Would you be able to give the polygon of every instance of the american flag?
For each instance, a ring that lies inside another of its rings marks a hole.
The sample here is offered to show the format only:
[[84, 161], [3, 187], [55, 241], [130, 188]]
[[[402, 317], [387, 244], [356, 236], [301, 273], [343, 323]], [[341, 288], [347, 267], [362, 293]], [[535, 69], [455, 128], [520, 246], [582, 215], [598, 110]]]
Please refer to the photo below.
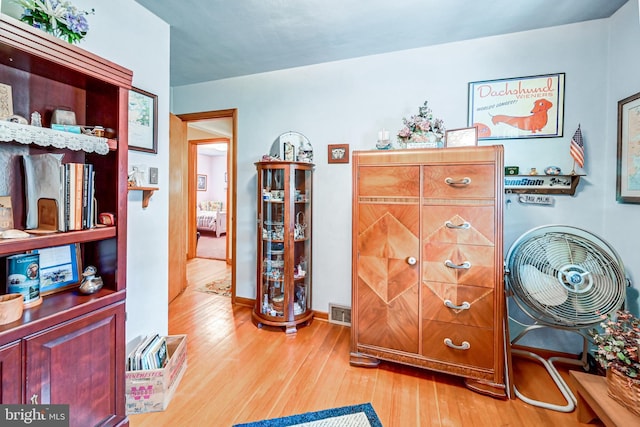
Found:
[[584, 145], [581, 130], [579, 125], [571, 140], [570, 149], [570, 153], [573, 158], [578, 165], [582, 168], [584, 167]]

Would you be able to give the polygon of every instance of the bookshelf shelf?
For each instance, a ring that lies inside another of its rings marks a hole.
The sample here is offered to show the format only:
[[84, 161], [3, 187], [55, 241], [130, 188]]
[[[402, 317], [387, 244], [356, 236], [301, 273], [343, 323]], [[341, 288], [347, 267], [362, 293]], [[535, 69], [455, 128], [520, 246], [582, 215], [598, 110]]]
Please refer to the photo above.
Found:
[[128, 187], [129, 192], [130, 191], [135, 190], [143, 191], [142, 207], [147, 208], [151, 197], [155, 191], [159, 190], [159, 188], [157, 187], [145, 187], [132, 186]]
[[45, 147], [66, 148], [76, 151], [81, 150], [88, 153], [107, 154], [110, 150], [113, 143], [106, 138], [73, 133], [41, 127], [33, 126], [10, 122], [0, 122], [0, 141], [5, 142], [10, 142], [14, 141], [23, 144], [34, 144]]
[[116, 238], [116, 227], [101, 227], [93, 229], [64, 232], [59, 232], [43, 235], [33, 235], [27, 238], [13, 239], [0, 239], [0, 256], [4, 256], [20, 252], [75, 243], [83, 243], [112, 238]]

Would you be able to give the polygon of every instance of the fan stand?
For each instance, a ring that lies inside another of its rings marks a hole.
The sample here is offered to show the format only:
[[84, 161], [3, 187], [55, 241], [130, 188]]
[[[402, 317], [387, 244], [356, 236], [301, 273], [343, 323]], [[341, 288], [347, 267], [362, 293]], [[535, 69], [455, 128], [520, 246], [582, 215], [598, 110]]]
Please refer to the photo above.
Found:
[[[586, 337], [577, 331], [573, 331], [582, 336], [583, 340], [583, 350], [581, 359], [574, 359], [563, 357], [553, 357], [545, 359], [535, 353], [524, 350], [516, 349], [511, 349], [512, 354], [514, 354], [538, 361], [543, 365], [556, 385], [566, 401], [566, 405], [558, 405], [532, 399], [520, 393], [515, 385], [513, 386], [515, 395], [520, 399], [531, 405], [561, 412], [571, 412], [575, 409], [577, 401], [574, 395], [553, 364], [555, 361], [582, 367], [585, 371], [588, 366], [587, 353], [588, 355], [588, 342]], [[526, 325], [510, 317], [509, 320], [524, 328], [511, 342], [512, 346], [529, 332], [536, 329], [545, 328], [550, 326], [536, 324]]]

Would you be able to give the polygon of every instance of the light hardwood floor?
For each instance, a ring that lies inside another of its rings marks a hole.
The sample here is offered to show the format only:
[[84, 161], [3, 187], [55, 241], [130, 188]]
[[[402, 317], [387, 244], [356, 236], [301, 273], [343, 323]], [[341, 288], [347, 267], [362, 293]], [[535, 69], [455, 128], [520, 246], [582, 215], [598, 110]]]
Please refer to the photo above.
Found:
[[[296, 337], [287, 337], [281, 329], [259, 329], [252, 323], [250, 307], [232, 306], [229, 298], [194, 291], [194, 287], [206, 283], [208, 276], [227, 269], [224, 262], [194, 260], [188, 265], [189, 287], [169, 306], [169, 334], [188, 334], [188, 368], [167, 410], [160, 412], [130, 416], [130, 426], [135, 427], [181, 426], [198, 427], [202, 426], [225, 427], [235, 424], [360, 403], [371, 402], [384, 427], [467, 426], [587, 426], [577, 422], [576, 413], [563, 413], [531, 406], [520, 400], [499, 400], [476, 393], [465, 388], [459, 378], [389, 363], [373, 369], [352, 367], [349, 362], [350, 328], [315, 319], [310, 326], [299, 328]], [[562, 397], [541, 367], [532, 362], [517, 359], [514, 363], [514, 378], [519, 390], [527, 396], [563, 405]], [[569, 383], [568, 374], [563, 371]]]

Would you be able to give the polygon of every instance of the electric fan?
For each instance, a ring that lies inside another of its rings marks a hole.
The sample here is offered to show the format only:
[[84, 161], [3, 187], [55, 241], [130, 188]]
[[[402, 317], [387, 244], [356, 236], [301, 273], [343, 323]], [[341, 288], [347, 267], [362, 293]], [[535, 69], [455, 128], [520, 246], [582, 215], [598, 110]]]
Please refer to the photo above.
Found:
[[529, 404], [563, 412], [572, 412], [575, 408], [576, 400], [569, 388], [553, 365], [554, 360], [582, 366], [585, 370], [589, 366], [587, 329], [601, 322], [603, 317], [619, 309], [624, 304], [627, 282], [622, 261], [615, 250], [602, 239], [584, 230], [575, 227], [562, 225], [548, 225], [529, 230], [517, 239], [509, 249], [505, 263], [505, 276], [508, 292], [516, 304], [534, 323], [527, 326], [509, 315], [509, 324], [512, 331], [519, 330], [510, 343], [515, 343], [527, 333], [538, 328], [557, 328], [572, 331], [581, 335], [584, 343], [581, 360], [558, 357], [545, 359], [534, 353], [513, 348], [512, 353], [537, 360], [543, 364], [567, 401], [567, 405], [556, 405], [527, 398], [514, 387], [515, 395]]

